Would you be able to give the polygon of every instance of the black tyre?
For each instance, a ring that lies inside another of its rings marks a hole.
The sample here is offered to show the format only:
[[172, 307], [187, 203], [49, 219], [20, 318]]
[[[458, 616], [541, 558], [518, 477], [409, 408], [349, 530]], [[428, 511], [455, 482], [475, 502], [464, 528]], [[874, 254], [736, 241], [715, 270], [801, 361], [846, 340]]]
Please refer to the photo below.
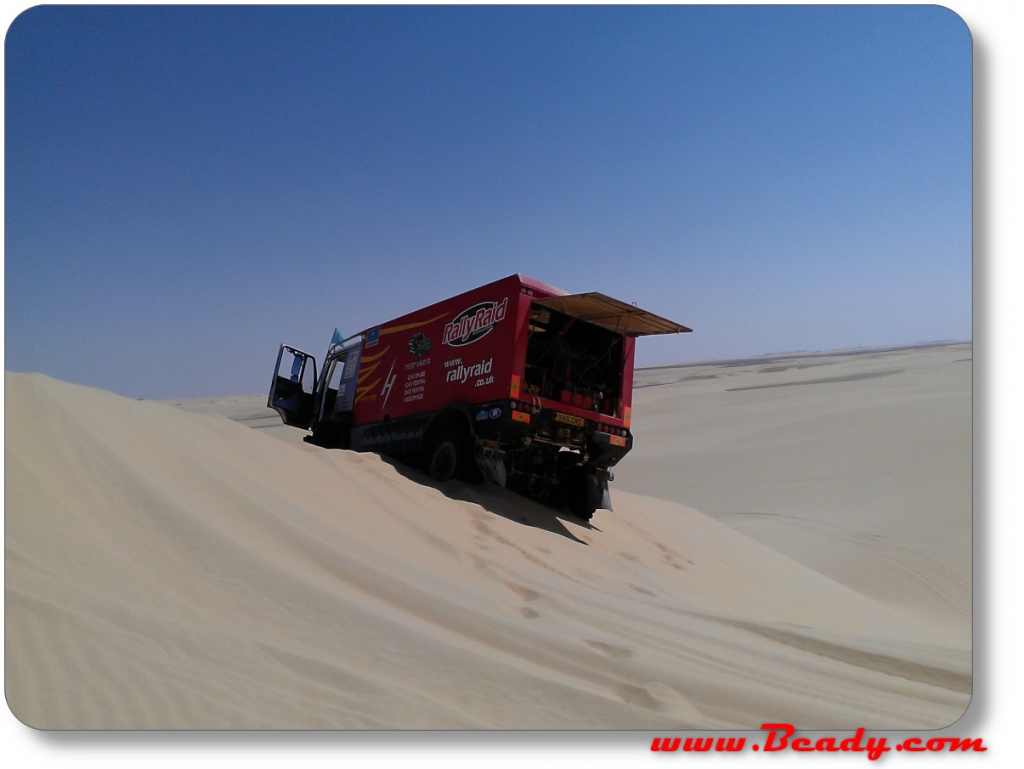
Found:
[[449, 423], [443, 427], [427, 441], [423, 455], [423, 468], [434, 480], [443, 483], [456, 478], [469, 483], [483, 481], [473, 455], [474, 449], [473, 439], [467, 427], [457, 423]]
[[351, 417], [346, 415], [342, 418], [320, 423], [313, 429], [312, 434], [304, 439], [306, 442], [330, 449], [348, 449], [350, 445], [350, 437]]
[[428, 474], [436, 481], [443, 483], [449, 481], [458, 476], [462, 462], [462, 454], [457, 436], [450, 432], [446, 432], [431, 442], [428, 448], [425, 468]]
[[600, 496], [595, 493], [595, 483], [586, 466], [572, 466], [564, 470], [560, 476], [559, 490], [562, 503], [576, 516], [587, 521], [591, 520], [600, 502]]

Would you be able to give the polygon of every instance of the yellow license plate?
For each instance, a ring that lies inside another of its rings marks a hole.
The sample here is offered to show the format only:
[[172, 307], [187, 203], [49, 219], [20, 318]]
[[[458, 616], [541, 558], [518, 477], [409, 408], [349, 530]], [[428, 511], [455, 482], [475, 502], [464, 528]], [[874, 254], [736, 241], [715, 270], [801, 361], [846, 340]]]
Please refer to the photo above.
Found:
[[560, 422], [574, 426], [581, 427], [585, 426], [585, 421], [582, 417], [561, 413], [556, 413], [553, 419], [557, 422]]

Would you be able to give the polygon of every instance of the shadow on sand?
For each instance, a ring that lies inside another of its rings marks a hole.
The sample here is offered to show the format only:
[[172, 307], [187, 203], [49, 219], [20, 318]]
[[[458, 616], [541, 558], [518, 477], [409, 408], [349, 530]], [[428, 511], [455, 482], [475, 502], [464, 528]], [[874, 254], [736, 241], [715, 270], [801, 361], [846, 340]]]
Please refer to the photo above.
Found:
[[556, 509], [490, 482], [470, 483], [454, 480], [443, 484], [435, 481], [419, 469], [392, 457], [382, 456], [383, 460], [394, 468], [400, 475], [418, 484], [435, 489], [454, 501], [470, 502], [478, 505], [486, 511], [516, 523], [550, 532], [564, 537], [582, 545], [590, 544], [576, 536], [567, 528], [562, 519], [568, 520], [586, 529], [601, 532], [592, 523], [579, 518], [565, 509]]

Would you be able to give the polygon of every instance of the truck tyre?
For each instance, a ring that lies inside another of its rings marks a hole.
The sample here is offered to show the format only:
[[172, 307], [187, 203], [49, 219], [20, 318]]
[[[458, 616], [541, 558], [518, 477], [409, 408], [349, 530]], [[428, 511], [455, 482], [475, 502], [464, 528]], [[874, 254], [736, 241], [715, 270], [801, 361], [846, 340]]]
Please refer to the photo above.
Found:
[[563, 504], [576, 516], [586, 521], [590, 521], [600, 503], [600, 494], [596, 480], [584, 465], [567, 468], [560, 478], [560, 491]]
[[442, 432], [428, 444], [426, 455], [426, 471], [435, 481], [443, 483], [460, 476], [466, 461], [464, 443], [456, 431], [450, 429]]
[[306, 442], [328, 449], [350, 449], [350, 437], [351, 417], [347, 416], [342, 418], [320, 423], [313, 428], [311, 435], [304, 438]]

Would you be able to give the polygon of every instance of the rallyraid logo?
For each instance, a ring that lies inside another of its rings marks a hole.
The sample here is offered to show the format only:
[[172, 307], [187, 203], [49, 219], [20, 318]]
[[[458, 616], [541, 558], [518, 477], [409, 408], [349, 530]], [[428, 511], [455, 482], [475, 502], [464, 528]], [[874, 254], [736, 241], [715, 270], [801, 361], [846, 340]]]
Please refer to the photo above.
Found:
[[443, 334], [442, 343], [447, 345], [459, 347], [473, 343], [489, 333], [497, 323], [505, 318], [508, 304], [508, 297], [504, 297], [500, 302], [488, 301], [478, 303], [464, 310], [445, 326]]

